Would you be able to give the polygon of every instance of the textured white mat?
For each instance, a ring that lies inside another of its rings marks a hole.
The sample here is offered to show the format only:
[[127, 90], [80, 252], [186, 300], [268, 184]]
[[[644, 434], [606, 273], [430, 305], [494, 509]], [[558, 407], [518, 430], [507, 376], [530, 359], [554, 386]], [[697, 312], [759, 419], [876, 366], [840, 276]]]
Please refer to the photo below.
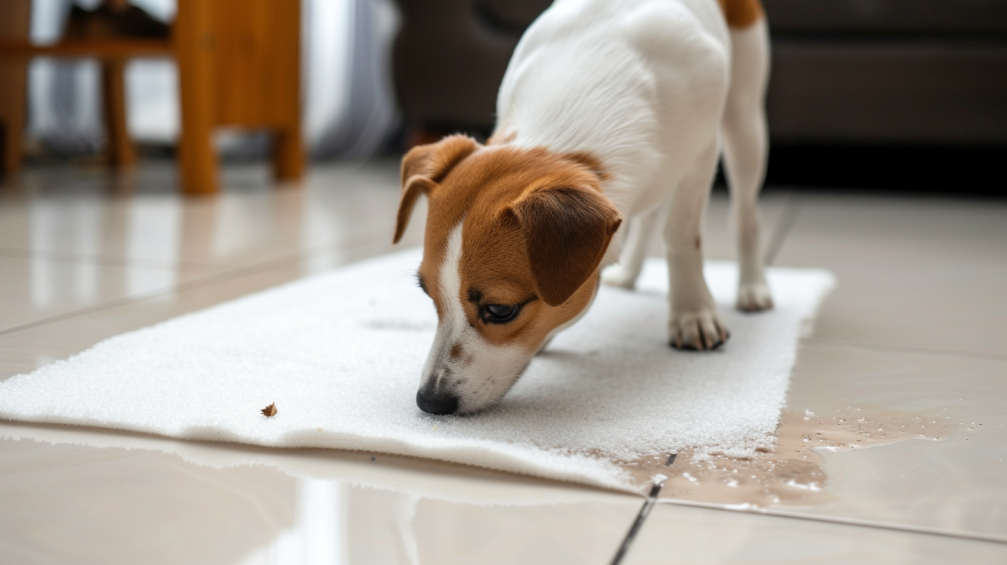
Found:
[[[744, 455], [772, 440], [793, 365], [802, 324], [809, 322], [834, 279], [827, 271], [771, 269], [768, 276], [778, 308], [768, 314], [744, 315], [732, 310], [736, 273], [734, 264], [708, 263], [707, 278], [733, 335], [726, 347], [711, 353], [678, 352], [666, 346], [666, 268], [662, 261], [648, 262], [636, 293], [603, 288], [589, 314], [550, 345], [495, 410], [469, 417], [425, 415], [414, 405], [420, 372], [437, 323], [431, 302], [416, 286], [412, 275], [421, 257], [415, 250], [379, 258], [290, 284], [106, 340], [81, 354], [0, 383], [0, 417], [15, 420], [108, 427], [180, 438], [232, 441], [268, 446], [346, 448], [425, 457], [633, 491], [641, 486], [619, 463], [689, 447]], [[279, 414], [267, 420], [258, 410], [275, 401]]]

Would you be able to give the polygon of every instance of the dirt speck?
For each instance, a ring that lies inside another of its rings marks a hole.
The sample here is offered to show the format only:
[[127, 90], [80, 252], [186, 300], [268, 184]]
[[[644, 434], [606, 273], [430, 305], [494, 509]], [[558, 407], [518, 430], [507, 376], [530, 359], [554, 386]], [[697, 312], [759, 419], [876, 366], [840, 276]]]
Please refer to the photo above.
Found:
[[271, 403], [270, 405], [265, 408], [261, 409], [261, 413], [268, 418], [275, 416], [277, 412], [277, 407], [276, 409], [275, 403]]

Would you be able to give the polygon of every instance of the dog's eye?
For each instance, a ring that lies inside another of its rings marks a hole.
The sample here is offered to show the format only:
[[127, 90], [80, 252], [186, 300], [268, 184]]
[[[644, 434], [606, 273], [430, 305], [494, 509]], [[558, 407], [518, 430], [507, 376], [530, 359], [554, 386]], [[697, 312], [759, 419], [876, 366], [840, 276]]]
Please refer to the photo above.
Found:
[[501, 324], [506, 323], [512, 320], [517, 316], [521, 309], [522, 305], [512, 305], [490, 304], [482, 307], [481, 318], [485, 323], [492, 323]]

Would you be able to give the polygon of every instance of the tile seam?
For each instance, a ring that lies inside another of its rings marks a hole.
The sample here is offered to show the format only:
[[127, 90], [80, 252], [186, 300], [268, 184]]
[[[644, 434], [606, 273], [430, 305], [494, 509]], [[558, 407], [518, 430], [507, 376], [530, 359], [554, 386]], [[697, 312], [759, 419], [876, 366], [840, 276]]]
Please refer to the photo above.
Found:
[[[635, 539], [657, 501], [660, 493], [666, 481], [665, 475], [657, 475], [645, 500], [634, 520], [619, 546], [616, 553], [611, 561], [611, 565], [620, 565], [628, 553]], [[677, 457], [677, 453], [671, 453], [664, 466], [666, 468], [671, 467]]]
[[691, 507], [787, 519], [801, 520], [874, 529], [880, 529], [912, 534], [945, 537], [1007, 546], [1007, 537], [1002, 536], [944, 530], [926, 527], [875, 521], [807, 514], [770, 509], [744, 508], [734, 508], [711, 503], [670, 499], [659, 499], [656, 503], [687, 507]]
[[[251, 275], [262, 273], [310, 258], [325, 252], [326, 244], [321, 244], [304, 250], [265, 261], [190, 278], [169, 289], [156, 290], [112, 300], [12, 327], [0, 329], [0, 336], [53, 323], [83, 315], [127, 305], [178, 292], [196, 289], [219, 282], [224, 282]], [[347, 242], [349, 250], [367, 249], [368, 245], [359, 245], [360, 237]]]
[[115, 299], [39, 320], [0, 330], [0, 336], [6, 335], [84, 315], [128, 305], [175, 293], [197, 289], [217, 283], [230, 281], [244, 277], [262, 273], [295, 263], [300, 260], [310, 257], [311, 255], [296, 254], [264, 262], [192, 278], [173, 287]]
[[15, 259], [35, 260], [70, 263], [78, 263], [135, 268], [142, 268], [172, 270], [176, 269], [193, 271], [212, 267], [212, 264], [202, 263], [164, 261], [153, 259], [137, 258], [103, 255], [78, 255], [71, 252], [51, 251], [36, 251], [31, 249], [9, 248], [0, 248], [0, 257]]
[[862, 342], [838, 339], [809, 337], [800, 339], [801, 343], [824, 345], [841, 345], [897, 352], [913, 353], [917, 354], [939, 356], [980, 359], [1007, 361], [1007, 355], [1003, 354], [976, 352], [957, 350], [936, 349], [918, 346]]
[[803, 201], [799, 195], [792, 191], [787, 198], [783, 206], [783, 210], [772, 231], [770, 239], [767, 245], [763, 261], [766, 266], [772, 265], [775, 261], [797, 221], [803, 206]]

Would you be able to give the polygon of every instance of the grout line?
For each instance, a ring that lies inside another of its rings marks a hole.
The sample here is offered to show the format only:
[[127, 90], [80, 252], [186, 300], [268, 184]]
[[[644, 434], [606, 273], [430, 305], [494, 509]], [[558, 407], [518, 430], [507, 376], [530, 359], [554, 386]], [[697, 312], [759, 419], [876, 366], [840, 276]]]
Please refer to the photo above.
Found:
[[[664, 485], [666, 478], [655, 481], [645, 501], [612, 560], [610, 565], [619, 565], [625, 557], [634, 540], [657, 500], [659, 494]], [[664, 466], [669, 468], [674, 462], [678, 453], [672, 453]]]
[[87, 263], [103, 265], [136, 268], [179, 270], [184, 271], [188, 270], [193, 271], [203, 269], [212, 268], [213, 264], [196, 263], [101, 255], [79, 255], [71, 252], [51, 251], [35, 251], [30, 249], [4, 248], [0, 247], [0, 256], [10, 258], [77, 263]]
[[803, 338], [799, 341], [804, 343], [830, 345], [843, 345], [860, 347], [864, 348], [913, 353], [938, 356], [974, 358], [1007, 361], [1007, 355], [1003, 354], [976, 352], [972, 352], [957, 350], [936, 349], [924, 347], [892, 344], [883, 344], [826, 338]]
[[272, 266], [261, 265], [262, 269], [247, 267], [239, 268], [192, 279], [178, 284], [172, 287], [120, 298], [24, 324], [1, 330], [0, 335], [4, 335], [103, 310], [110, 309], [175, 293], [194, 289], [211, 284], [225, 281], [283, 266], [285, 262], [280, 262]]
[[802, 199], [795, 193], [791, 193], [786, 202], [780, 218], [777, 222], [764, 256], [764, 264], [767, 266], [772, 265], [780, 251], [785, 241], [795, 224], [800, 213], [803, 203]]
[[[78, 254], [73, 252], [53, 250], [35, 250], [28, 248], [0, 247], [0, 257], [20, 258], [32, 260], [54, 261], [76, 263], [89, 263], [112, 266], [191, 271], [204, 271], [213, 269], [218, 265], [211, 263], [171, 260], [163, 260], [115, 255], [95, 254]], [[304, 257], [327, 251], [336, 246], [343, 245], [358, 245], [361, 240], [374, 238], [378, 233], [364, 229], [352, 236], [346, 242], [329, 241], [302, 248], [296, 248], [265, 261], [241, 266], [236, 268], [252, 267], [256, 265], [263, 265], [273, 261], [297, 256]], [[225, 270], [213, 274], [229, 272]]]
[[874, 529], [881, 529], [905, 533], [943, 537], [1003, 545], [1007, 545], [1007, 537], [992, 535], [950, 531], [920, 526], [905, 525], [883, 522], [814, 515], [771, 509], [744, 507], [748, 505], [740, 505], [733, 507], [711, 503], [671, 499], [662, 499], [660, 503], [679, 506], [700, 508], [728, 512], [742, 513], [786, 519], [802, 520], [855, 527]]
[[140, 302], [159, 297], [196, 289], [218, 283], [237, 279], [245, 276], [257, 274], [293, 264], [313, 256], [306, 251], [258, 263], [190, 279], [169, 288], [120, 298], [13, 327], [0, 330], [0, 336], [104, 310]]

